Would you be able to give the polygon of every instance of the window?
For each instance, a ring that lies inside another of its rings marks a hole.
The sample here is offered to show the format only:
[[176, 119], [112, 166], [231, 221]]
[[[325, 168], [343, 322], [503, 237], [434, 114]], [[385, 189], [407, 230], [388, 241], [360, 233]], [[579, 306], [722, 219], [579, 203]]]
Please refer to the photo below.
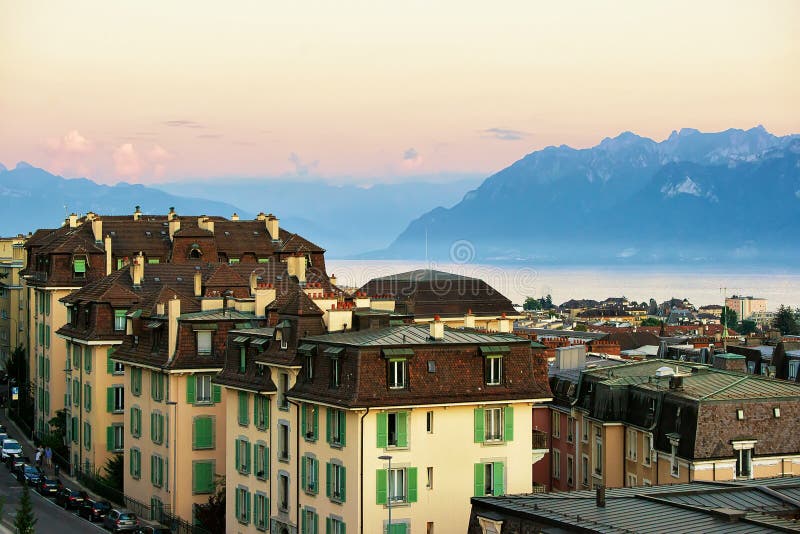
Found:
[[192, 486], [194, 494], [206, 494], [213, 493], [215, 488], [215, 462], [212, 460], [199, 460], [192, 463]]
[[114, 331], [126, 331], [126, 316], [127, 310], [114, 310]]
[[677, 455], [678, 444], [673, 442], [671, 445], [671, 456], [670, 460], [671, 464], [671, 474], [675, 477], [679, 477], [679, 464], [678, 460]]
[[131, 391], [133, 395], [137, 396], [141, 395], [142, 372], [142, 368], [138, 367], [132, 367], [131, 370], [131, 376], [130, 380], [131, 384]]
[[749, 374], [754, 374], [755, 370], [756, 362], [752, 361], [748, 361], [747, 364], [747, 369]]
[[645, 487], [650, 487], [652, 486], [651, 481], [647, 479], [643, 479], [642, 481], [642, 485]]
[[254, 395], [254, 423], [259, 430], [266, 430], [269, 423], [269, 398], [261, 395]]
[[289, 410], [289, 405], [288, 400], [286, 396], [289, 389], [289, 375], [286, 373], [280, 373], [279, 378], [280, 383], [279, 386], [279, 408], [282, 410]]
[[340, 385], [341, 367], [341, 363], [339, 358], [332, 357], [330, 360], [330, 388], [338, 388]]
[[378, 469], [376, 472], [376, 481], [377, 485], [376, 500], [376, 504], [386, 504], [391, 501], [393, 503], [412, 503], [417, 501], [417, 468], [411, 467], [404, 468], [394, 468], [387, 473], [388, 469]]
[[637, 477], [636, 475], [632, 473], [628, 473], [626, 476], [626, 487], [636, 487], [637, 485]]
[[279, 443], [278, 458], [282, 461], [289, 461], [289, 452], [290, 448], [289, 439], [289, 427], [287, 423], [280, 423], [278, 427], [279, 433], [278, 439]]
[[158, 444], [162, 444], [164, 441], [164, 420], [165, 422], [164, 415], [157, 411], [151, 413], [150, 421], [151, 431], [151, 439], [153, 443]]
[[561, 416], [560, 412], [554, 411], [552, 413], [551, 433], [554, 438], [560, 438], [560, 426]]
[[737, 409], [736, 412], [737, 420], [744, 420], [744, 410], [742, 409]]
[[[602, 438], [599, 434], [595, 436], [594, 451], [594, 471], [595, 475], [602, 476], [603, 456], [603, 443]], [[599, 426], [595, 428], [599, 433]]]
[[505, 494], [504, 485], [504, 466], [503, 462], [491, 462], [489, 463], [478, 463], [474, 464], [474, 496], [499, 496]]
[[131, 448], [129, 458], [129, 470], [130, 474], [133, 479], [139, 479], [141, 475], [141, 451], [137, 448]]
[[300, 534], [319, 534], [318, 529], [318, 514], [312, 509], [307, 507], [302, 511], [301, 518], [301, 525]]
[[251, 509], [250, 505], [251, 501], [250, 493], [245, 487], [240, 486], [236, 488], [235, 497], [235, 509], [236, 517], [239, 523], [246, 524], [250, 523], [250, 517]]
[[164, 482], [164, 460], [161, 456], [157, 455], [151, 455], [151, 484], [156, 487], [162, 487]]
[[111, 413], [117, 413], [124, 412], [124, 387], [118, 385], [107, 388], [107, 411]]
[[341, 518], [335, 517], [326, 518], [326, 534], [346, 534], [345, 524]]
[[112, 355], [114, 351], [114, 347], [110, 347], [112, 348], [107, 349], [107, 373], [111, 374], [120, 375], [124, 375], [124, 364], [117, 362], [112, 359]]
[[84, 347], [84, 367], [86, 374], [90, 374], [92, 370], [92, 348], [88, 346]]
[[214, 416], [196, 416], [193, 420], [193, 450], [208, 449], [213, 449], [215, 446], [215, 420]]
[[648, 467], [651, 463], [651, 457], [653, 453], [652, 444], [652, 438], [651, 434], [644, 433], [643, 436], [643, 446], [642, 450], [643, 454], [643, 464]]
[[83, 442], [85, 450], [91, 450], [92, 436], [92, 430], [90, 422], [84, 422], [83, 435]]
[[485, 368], [486, 382], [487, 385], [502, 385], [502, 356], [487, 356], [485, 359], [486, 370]]
[[84, 407], [87, 412], [91, 411], [91, 402], [92, 398], [91, 391], [91, 385], [87, 382], [84, 386]]
[[262, 480], [266, 480], [269, 476], [269, 450], [263, 442], [258, 442], [254, 448], [254, 473], [256, 477]]
[[318, 408], [315, 404], [304, 403], [301, 407], [301, 423], [302, 435], [306, 441], [316, 441], [318, 438]]
[[627, 458], [631, 460], [635, 461], [637, 460], [638, 440], [638, 432], [634, 429], [631, 428], [627, 430]]
[[279, 497], [278, 506], [279, 510], [286, 512], [288, 512], [289, 506], [289, 477], [287, 473], [281, 472], [278, 478], [278, 499]]
[[251, 450], [249, 442], [246, 438], [237, 438], [235, 441], [235, 464], [237, 469], [240, 474], [246, 475], [250, 475], [251, 455]]
[[380, 448], [399, 447], [403, 448], [408, 446], [408, 412], [382, 412], [377, 414], [377, 445]]
[[319, 489], [318, 482], [319, 475], [318, 472], [319, 464], [317, 459], [311, 456], [303, 456], [301, 464], [301, 481], [303, 490], [307, 493], [312, 495], [316, 495]]
[[164, 375], [156, 371], [151, 371], [150, 375], [151, 381], [151, 395], [152, 399], [159, 402], [163, 400], [164, 396]]
[[427, 467], [427, 480], [426, 487], [429, 489], [433, 489], [433, 468], [434, 467], [431, 466]]
[[734, 447], [736, 449], [736, 476], [742, 478], [750, 478], [752, 475], [752, 454], [753, 450], [752, 445], [748, 447], [737, 448], [739, 446], [734, 442]]
[[239, 372], [242, 373], [246, 372], [247, 363], [246, 356], [246, 347], [243, 345], [239, 347]]
[[331, 408], [327, 408], [326, 415], [326, 430], [327, 428], [326, 438], [327, 442], [332, 445], [338, 447], [342, 447], [345, 445], [346, 431], [346, 412], [343, 410]]
[[561, 469], [561, 464], [560, 451], [557, 449], [552, 449], [552, 475], [554, 479], [560, 479]]
[[327, 482], [326, 489], [327, 496], [332, 500], [338, 502], [345, 502], [346, 498], [346, 471], [344, 466], [338, 463], [332, 462], [326, 464], [326, 478]]
[[567, 483], [568, 487], [574, 487], [574, 472], [575, 468], [573, 456], [567, 454]]
[[210, 355], [212, 352], [212, 331], [208, 330], [200, 330], [196, 332], [197, 338], [197, 355]]
[[589, 436], [589, 429], [590, 425], [584, 418], [581, 425], [582, 429], [582, 438], [581, 438], [584, 443], [588, 442]]
[[773, 407], [773, 416], [776, 418], [780, 418], [781, 414], [781, 410], [780, 407]]
[[506, 407], [486, 408], [479, 408], [474, 410], [474, 441], [477, 443], [499, 443], [513, 440], [513, 407], [507, 405]]
[[131, 433], [132, 437], [137, 438], [141, 437], [141, 409], [138, 407], [132, 407], [130, 410], [130, 425]]
[[800, 369], [800, 360], [790, 360], [788, 364], [788, 379], [792, 381], [796, 380], [798, 373]]
[[581, 467], [582, 481], [583, 486], [588, 487], [589, 483], [589, 460], [588, 456], [584, 455], [582, 457]]
[[434, 412], [432, 411], [427, 411], [426, 414], [426, 429], [427, 433], [433, 433], [433, 428]]
[[268, 520], [270, 512], [269, 498], [264, 493], [256, 492], [254, 497], [253, 504], [254, 513], [253, 516], [253, 522], [257, 529], [262, 530], [266, 530], [268, 525]]
[[238, 391], [238, 424], [241, 426], [249, 426], [249, 393], [242, 391]]
[[195, 375], [195, 403], [212, 403], [212, 392], [211, 375]]
[[115, 424], [107, 427], [107, 451], [120, 451], [124, 450], [124, 426], [121, 424]]
[[388, 362], [388, 383], [390, 389], [401, 389], [406, 387], [407, 383], [407, 363], [405, 359], [390, 359]]
[[82, 257], [75, 257], [73, 260], [73, 270], [75, 278], [85, 278], [85, 276], [87, 265], [86, 257], [84, 256]]
[[576, 420], [571, 417], [567, 417], [567, 443], [574, 443], [575, 439], [575, 432]]

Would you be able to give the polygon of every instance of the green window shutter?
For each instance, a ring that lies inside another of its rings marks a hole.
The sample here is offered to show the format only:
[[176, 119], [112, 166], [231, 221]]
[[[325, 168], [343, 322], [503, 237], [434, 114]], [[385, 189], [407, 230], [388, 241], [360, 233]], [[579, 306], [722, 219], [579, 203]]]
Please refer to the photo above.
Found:
[[85, 408], [87, 412], [92, 410], [91, 409], [91, 385], [89, 384], [85, 384], [84, 387], [84, 398]]
[[326, 406], [326, 442], [331, 444], [332, 428], [332, 409]]
[[319, 490], [319, 461], [316, 459], [312, 459], [312, 463], [313, 479], [316, 485], [313, 490], [313, 494], [318, 494]]
[[91, 373], [92, 367], [92, 352], [91, 347], [86, 346], [88, 347], [85, 348], [84, 361], [85, 369], [87, 373]]
[[484, 418], [485, 417], [483, 408], [476, 408], [474, 411], [474, 443], [482, 443], [485, 441]]
[[252, 496], [250, 492], [246, 492], [246, 519], [248, 523], [251, 521], [251, 508]]
[[218, 385], [213, 385], [212, 387], [213, 401], [214, 403], [218, 403], [221, 402], [221, 387]]
[[346, 420], [347, 412], [343, 411], [337, 411], [337, 416], [339, 427], [340, 444], [344, 447], [346, 444]]
[[302, 404], [300, 407], [301, 417], [301, 424], [300, 428], [303, 435], [303, 439], [307, 437], [307, 424], [308, 426], [307, 417], [307, 411], [306, 404]]
[[330, 517], [326, 517], [326, 534], [332, 534], [332, 521]]
[[107, 445], [107, 451], [111, 451], [114, 450], [114, 430], [113, 426], [108, 426], [110, 427], [107, 427], [106, 437]]
[[156, 426], [155, 413], [151, 412], [150, 417], [150, 428], [151, 432], [150, 434], [151, 440], [155, 442], [156, 438], [155, 431], [156, 433]]
[[333, 492], [333, 488], [331, 488], [331, 480], [333, 477], [333, 465], [329, 462], [325, 462], [325, 496], [329, 498]]
[[74, 267], [74, 272], [77, 273], [85, 273], [86, 271], [86, 260], [84, 259], [74, 259], [73, 265]]
[[159, 415], [158, 419], [159, 421], [159, 442], [163, 442], [164, 436], [164, 425], [165, 419], [163, 415]]
[[313, 436], [314, 440], [317, 440], [319, 436], [318, 428], [319, 424], [319, 412], [320, 406], [314, 406], [313, 415]]
[[493, 465], [493, 484], [494, 496], [499, 496], [505, 494], [504, 481], [504, 466], [503, 462], [495, 462]]
[[301, 463], [301, 486], [304, 491], [308, 491], [307, 476], [308, 475], [307, 470], [307, 463], [308, 465], [307, 457], [304, 456], [301, 460], [300, 465]]
[[513, 419], [513, 406], [508, 406], [504, 408], [504, 441], [508, 442], [513, 441], [514, 420]]
[[408, 447], [408, 412], [398, 412], [397, 415], [397, 430], [398, 434], [397, 439], [397, 447]]
[[189, 375], [187, 378], [187, 386], [186, 391], [187, 399], [187, 403], [194, 404], [196, 399], [195, 394], [195, 382], [196, 378], [195, 375]]
[[129, 457], [129, 473], [132, 478], [136, 478], [134, 466], [135, 466], [135, 451], [131, 449]]
[[376, 472], [376, 504], [383, 505], [387, 504], [387, 495], [388, 491], [387, 476], [387, 469], [377, 469]]
[[342, 502], [346, 502], [346, 468], [342, 466], [340, 469], [340, 498]]
[[46, 327], [46, 331], [45, 344], [46, 348], [49, 348], [50, 346], [50, 327], [48, 324]]
[[114, 409], [114, 389], [113, 387], [109, 387], [108, 389], [107, 387], [107, 412], [111, 413]]
[[307, 515], [304, 510], [302, 514], [301, 512], [301, 533], [304, 534], [309, 534], [307, 524]]
[[236, 469], [240, 471], [241, 463], [240, 451], [241, 447], [241, 441], [238, 437], [235, 440], [235, 461]]
[[115, 369], [115, 362], [112, 361], [111, 356], [113, 354], [114, 350], [113, 348], [108, 348], [107, 351], [107, 373], [112, 375]]
[[376, 415], [377, 429], [377, 448], [386, 448], [388, 445], [388, 416], [386, 412], [381, 412]]
[[241, 497], [241, 493], [237, 488], [234, 493], [235, 493], [235, 512], [237, 517], [239, 517], [239, 512], [241, 508], [241, 503], [240, 501]]
[[313, 515], [313, 534], [318, 534], [318, 514], [315, 512]]
[[474, 466], [474, 496], [478, 497], [484, 495], [484, 463], [475, 463]]
[[417, 501], [417, 467], [410, 467], [406, 469], [407, 473], [408, 483], [408, 502], [412, 503]]
[[247, 393], [240, 391], [238, 393], [238, 421], [240, 425], [247, 425]]
[[245, 467], [245, 471], [246, 475], [251, 473], [251, 449], [249, 445], [249, 443], [245, 442], [246, 443], [245, 452], [246, 450]]
[[270, 476], [270, 452], [269, 447], [265, 447], [263, 452], [264, 456], [263, 463], [264, 471], [264, 475], [267, 480]]

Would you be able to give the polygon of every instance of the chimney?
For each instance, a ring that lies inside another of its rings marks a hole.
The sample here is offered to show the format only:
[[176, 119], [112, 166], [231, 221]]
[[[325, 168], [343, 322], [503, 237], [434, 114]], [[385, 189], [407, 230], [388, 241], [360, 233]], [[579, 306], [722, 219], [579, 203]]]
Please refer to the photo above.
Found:
[[92, 229], [94, 237], [96, 243], [100, 243], [103, 239], [103, 235], [102, 228], [103, 224], [101, 219], [97, 218], [92, 218], [91, 221]]
[[92, 221], [96, 218], [96, 214], [94, 212], [90, 211], [86, 213], [86, 220], [91, 222]]
[[204, 215], [198, 218], [198, 227], [202, 229], [207, 230], [213, 234], [214, 232], [214, 221]]
[[133, 216], [134, 221], [136, 221], [140, 220], [141, 216], [141, 213], [140, 206], [136, 205], [138, 206], [135, 206], [135, 210]]
[[110, 275], [112, 271], [112, 244], [110, 235], [106, 235], [104, 239], [104, 244], [106, 264], [106, 276]]
[[173, 357], [177, 349], [178, 327], [178, 319], [181, 307], [179, 299], [174, 298], [168, 302], [167, 307], [168, 329], [168, 354], [170, 359]]
[[475, 317], [470, 307], [470, 309], [468, 309], [467, 313], [464, 318], [464, 327], [467, 328], [475, 328]]
[[507, 318], [505, 312], [503, 312], [498, 322], [498, 326], [499, 332], [504, 333], [510, 333], [512, 329], [512, 320]]
[[606, 504], [605, 485], [598, 485], [596, 488], [596, 506], [604, 508]]
[[671, 376], [669, 382], [669, 386], [670, 390], [677, 391], [684, 391], [683, 380], [683, 376]]
[[270, 213], [266, 218], [266, 227], [273, 241], [279, 241], [279, 219]]
[[174, 240], [174, 234], [180, 230], [180, 222], [179, 217], [175, 216], [168, 221], [169, 230], [169, 234], [170, 240]]
[[69, 215], [68, 220], [70, 229], [71, 228], [76, 228], [77, 226], [77, 216], [74, 212]]
[[335, 275], [336, 274], [331, 274], [329, 278], [329, 280], [330, 284], [335, 286], [337, 283], [337, 279]]
[[302, 284], [304, 284], [306, 280], [306, 259], [304, 255], [298, 253], [298, 254], [287, 257], [287, 271], [289, 276], [296, 276], [298, 280]]
[[167, 216], [168, 221], [172, 221], [177, 215], [174, 207], [170, 207], [169, 210], [170, 210]]
[[131, 275], [133, 282], [133, 287], [137, 288], [140, 287], [143, 279], [144, 269], [144, 257], [141, 251], [133, 258], [131, 266]]
[[237, 213], [234, 212], [232, 216], [231, 217], [231, 221], [239, 221], [239, 217]]
[[257, 317], [264, 317], [266, 314], [265, 308], [276, 299], [276, 291], [273, 287], [268, 287], [265, 283], [260, 287], [256, 287], [254, 291], [255, 303], [255, 308], [254, 312]]
[[439, 315], [435, 315], [433, 322], [430, 323], [430, 338], [433, 340], [442, 340], [444, 337], [444, 324], [441, 320]]
[[267, 216], [262, 212], [259, 212], [259, 213], [256, 218], [256, 220], [261, 221], [265, 221]]
[[202, 297], [202, 276], [200, 271], [195, 271], [194, 278], [194, 297]]
[[713, 360], [713, 367], [719, 369], [744, 373], [747, 365], [745, 356], [737, 354], [728, 353], [724, 354], [717, 354], [712, 356]]
[[255, 297], [255, 293], [258, 286], [258, 277], [257, 273], [254, 271], [250, 273], [249, 280], [250, 295]]

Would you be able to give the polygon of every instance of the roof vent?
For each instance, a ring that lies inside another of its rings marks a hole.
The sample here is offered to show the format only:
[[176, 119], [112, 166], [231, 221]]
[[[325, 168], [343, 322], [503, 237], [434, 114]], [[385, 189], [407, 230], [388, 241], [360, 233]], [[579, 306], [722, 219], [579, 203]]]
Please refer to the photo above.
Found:
[[662, 367], [658, 368], [655, 373], [655, 376], [658, 378], [673, 376], [676, 375], [674, 371], [671, 367], [665, 366]]

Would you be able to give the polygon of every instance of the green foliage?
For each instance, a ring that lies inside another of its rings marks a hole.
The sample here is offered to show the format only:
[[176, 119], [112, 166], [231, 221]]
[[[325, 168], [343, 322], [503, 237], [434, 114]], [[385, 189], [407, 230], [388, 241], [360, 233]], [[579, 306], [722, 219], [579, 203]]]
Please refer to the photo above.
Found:
[[523, 309], [528, 311], [547, 310], [553, 309], [555, 307], [552, 302], [552, 298], [550, 294], [549, 294], [541, 298], [527, 297], [523, 304]]
[[755, 321], [747, 320], [743, 320], [739, 325], [737, 330], [739, 334], [745, 335], [754, 333], [757, 329], [757, 325]]
[[103, 468], [105, 475], [103, 476], [103, 480], [112, 487], [122, 492], [124, 488], [124, 454], [113, 454], [106, 462]]
[[19, 506], [14, 521], [14, 526], [19, 534], [34, 534], [34, 529], [37, 519], [33, 512], [31, 500], [28, 485], [24, 483], [22, 485], [22, 494]]
[[640, 323], [640, 326], [660, 326], [662, 325], [662, 321], [656, 318], [650, 317], [649, 317], [645, 319]]
[[735, 311], [728, 307], [724, 307], [721, 313], [720, 323], [732, 329], [736, 329], [738, 322], [738, 315]]
[[580, 323], [574, 325], [573, 330], [577, 332], [584, 332], [588, 331], [588, 329], [587, 325]]
[[5, 368], [6, 374], [10, 377], [16, 378], [19, 384], [25, 383], [27, 374], [26, 375], [27, 367], [25, 348], [20, 344], [12, 352], [9, 358], [6, 359], [5, 364]]
[[206, 504], [197, 505], [195, 511], [195, 516], [200, 526], [204, 528], [212, 534], [225, 534], [226, 530], [226, 524], [225, 520], [226, 512], [226, 501], [225, 496], [226, 492], [225, 481], [224, 477], [219, 477], [216, 484], [216, 492], [210, 496]]
[[795, 335], [800, 334], [800, 327], [798, 324], [797, 311], [793, 312], [789, 306], [780, 305], [772, 324], [772, 327], [780, 331], [782, 335]]

